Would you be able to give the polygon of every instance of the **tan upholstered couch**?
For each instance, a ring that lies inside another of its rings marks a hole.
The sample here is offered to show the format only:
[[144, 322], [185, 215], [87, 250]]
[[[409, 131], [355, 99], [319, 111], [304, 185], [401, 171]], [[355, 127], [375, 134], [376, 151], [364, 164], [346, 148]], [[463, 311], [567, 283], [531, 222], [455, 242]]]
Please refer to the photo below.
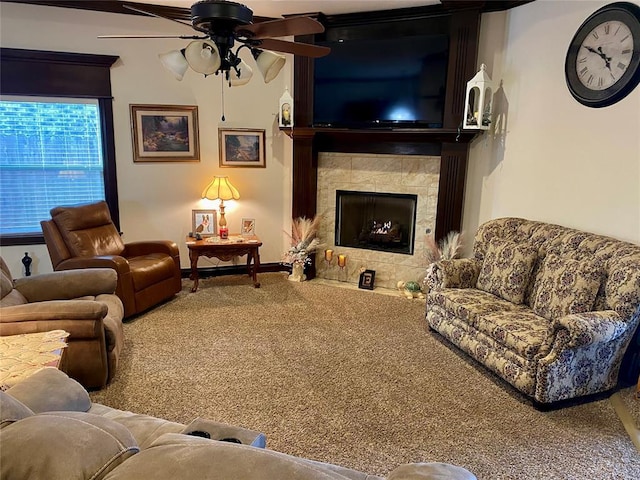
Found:
[[[92, 402], [87, 394], [78, 384], [56, 369], [44, 369], [0, 395], [0, 479], [52, 480], [83, 479], [102, 480], [136, 479], [173, 480], [239, 479], [246, 480], [384, 480], [380, 477], [353, 470], [267, 450], [265, 436], [258, 432], [197, 418], [188, 426], [158, 418], [115, 409]], [[476, 480], [475, 476], [461, 467], [439, 463], [422, 463], [400, 465], [390, 473], [386, 480]], [[195, 431], [210, 438], [191, 435]]]
[[122, 322], [124, 311], [122, 303], [114, 293], [118, 276], [114, 270], [105, 268], [56, 272], [21, 278], [14, 280], [4, 260], [0, 257], [0, 335], [4, 336], [64, 329], [69, 333], [68, 346], [64, 355], [64, 369], [74, 378], [87, 388], [100, 388], [107, 384], [115, 374], [121, 349], [125, 343]]
[[541, 405], [612, 390], [616, 387], [622, 361], [640, 320], [640, 246], [606, 237], [550, 224], [518, 218], [500, 218], [481, 225], [475, 235], [472, 258], [443, 261], [435, 265], [431, 277], [432, 288], [427, 297], [426, 317], [429, 327]]

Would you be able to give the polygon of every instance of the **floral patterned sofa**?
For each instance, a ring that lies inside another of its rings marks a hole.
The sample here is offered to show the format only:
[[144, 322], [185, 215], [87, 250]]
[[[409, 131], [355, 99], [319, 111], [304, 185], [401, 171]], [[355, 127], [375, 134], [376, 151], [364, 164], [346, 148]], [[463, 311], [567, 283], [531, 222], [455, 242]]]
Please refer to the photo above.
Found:
[[431, 289], [427, 297], [426, 317], [429, 327], [531, 398], [537, 407], [546, 407], [556, 402], [612, 390], [617, 386], [621, 363], [640, 322], [640, 246], [606, 237], [551, 224], [517, 218], [500, 218], [481, 225], [474, 238], [473, 258], [444, 260], [433, 265], [430, 279]]

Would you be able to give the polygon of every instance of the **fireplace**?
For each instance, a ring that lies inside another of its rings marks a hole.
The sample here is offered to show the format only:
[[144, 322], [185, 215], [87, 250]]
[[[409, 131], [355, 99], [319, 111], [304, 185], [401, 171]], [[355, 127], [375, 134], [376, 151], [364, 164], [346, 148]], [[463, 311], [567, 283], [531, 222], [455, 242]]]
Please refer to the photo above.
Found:
[[407, 194], [385, 193], [340, 190], [336, 190], [335, 242], [336, 246], [373, 250], [412, 255], [414, 249], [414, 245], [417, 199], [417, 195]]

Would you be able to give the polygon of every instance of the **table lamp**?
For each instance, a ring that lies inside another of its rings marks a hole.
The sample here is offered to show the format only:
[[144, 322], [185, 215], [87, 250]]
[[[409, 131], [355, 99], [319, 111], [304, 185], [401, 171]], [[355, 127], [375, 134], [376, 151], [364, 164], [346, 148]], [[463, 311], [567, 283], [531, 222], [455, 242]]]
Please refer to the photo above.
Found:
[[228, 238], [228, 232], [227, 223], [225, 217], [225, 213], [224, 200], [239, 199], [240, 195], [237, 189], [232, 185], [227, 176], [216, 176], [203, 191], [202, 197], [211, 200], [220, 200], [219, 212], [220, 210], [219, 231], [220, 237], [224, 239]]

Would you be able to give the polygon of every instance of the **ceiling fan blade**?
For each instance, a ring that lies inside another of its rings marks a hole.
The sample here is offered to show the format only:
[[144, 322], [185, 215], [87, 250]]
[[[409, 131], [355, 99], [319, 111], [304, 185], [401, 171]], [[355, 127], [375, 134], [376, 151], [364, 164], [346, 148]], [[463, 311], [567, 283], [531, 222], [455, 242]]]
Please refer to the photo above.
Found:
[[239, 27], [238, 31], [248, 31], [253, 34], [252, 38], [259, 39], [273, 37], [294, 36], [321, 33], [325, 30], [323, 25], [319, 22], [309, 17], [301, 16], [274, 20], [256, 23]]
[[296, 55], [315, 58], [322, 57], [330, 53], [331, 49], [327, 47], [303, 43], [290, 42], [276, 39], [262, 39], [257, 47], [261, 49], [289, 53]]
[[150, 16], [151, 16], [168, 20], [185, 25], [192, 28], [192, 24], [190, 23], [164, 16], [144, 10], [127, 4], [123, 4], [122, 6], [127, 9]]
[[125, 34], [121, 35], [100, 35], [96, 38], [103, 39], [142, 39], [147, 38], [151, 39], [156, 38], [164, 38], [187, 39], [204, 39], [208, 38], [207, 36], [187, 35], [129, 35]]

